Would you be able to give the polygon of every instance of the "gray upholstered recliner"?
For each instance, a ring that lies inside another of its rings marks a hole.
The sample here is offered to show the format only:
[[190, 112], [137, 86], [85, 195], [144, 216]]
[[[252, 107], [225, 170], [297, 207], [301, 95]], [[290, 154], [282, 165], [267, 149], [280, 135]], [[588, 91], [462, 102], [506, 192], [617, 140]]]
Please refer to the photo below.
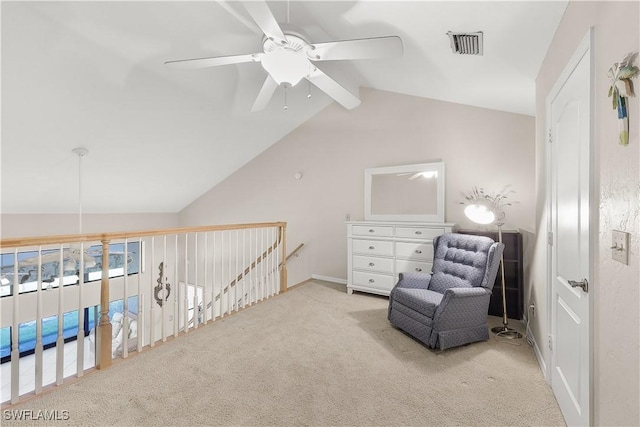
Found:
[[405, 331], [430, 347], [444, 349], [489, 338], [487, 320], [489, 302], [504, 246], [487, 237], [452, 233], [447, 233], [434, 239], [434, 261], [431, 273], [400, 273], [399, 281], [391, 291], [389, 301], [388, 318], [391, 324]]

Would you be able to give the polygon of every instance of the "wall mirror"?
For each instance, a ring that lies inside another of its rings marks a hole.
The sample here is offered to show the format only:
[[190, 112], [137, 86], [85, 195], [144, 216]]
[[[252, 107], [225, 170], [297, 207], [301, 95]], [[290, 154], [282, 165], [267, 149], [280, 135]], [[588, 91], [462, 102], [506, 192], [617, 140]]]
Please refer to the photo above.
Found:
[[419, 164], [365, 169], [365, 195], [365, 220], [411, 221], [434, 222], [444, 222], [445, 190], [445, 170], [443, 161]]

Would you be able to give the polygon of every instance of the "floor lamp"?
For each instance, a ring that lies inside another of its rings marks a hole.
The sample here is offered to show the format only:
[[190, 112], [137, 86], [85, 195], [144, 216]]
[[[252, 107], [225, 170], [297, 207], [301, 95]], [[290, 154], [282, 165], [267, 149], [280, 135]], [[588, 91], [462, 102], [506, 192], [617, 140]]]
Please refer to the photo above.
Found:
[[[495, 223], [498, 229], [498, 240], [502, 244], [502, 227], [504, 223], [505, 214], [501, 207], [502, 196], [493, 197], [486, 194], [481, 190], [474, 189], [471, 196], [467, 196], [468, 205], [464, 210], [465, 215], [475, 223], [485, 225]], [[502, 253], [500, 262], [502, 303], [503, 309], [503, 325], [492, 328], [491, 331], [501, 337], [512, 339], [517, 339], [522, 338], [522, 334], [514, 329], [508, 327], [504, 266], [504, 256]]]

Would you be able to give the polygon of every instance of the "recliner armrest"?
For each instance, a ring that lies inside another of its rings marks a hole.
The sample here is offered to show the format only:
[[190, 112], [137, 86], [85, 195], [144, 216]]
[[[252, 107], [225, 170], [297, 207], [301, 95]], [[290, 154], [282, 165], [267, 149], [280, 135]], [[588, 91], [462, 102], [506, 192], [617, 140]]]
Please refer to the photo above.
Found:
[[388, 318], [390, 318], [392, 308], [392, 304], [395, 298], [395, 294], [397, 289], [402, 288], [407, 288], [428, 289], [431, 278], [431, 273], [411, 272], [407, 272], [405, 273], [399, 273], [399, 280], [397, 284], [391, 290], [389, 295]]
[[431, 273], [413, 272], [407, 272], [403, 273], [399, 273], [399, 280], [395, 287], [408, 288], [415, 288], [428, 289], [431, 278]]
[[[486, 321], [491, 291], [482, 287], [470, 287], [466, 288], [450, 288], [445, 291], [443, 298], [434, 315], [434, 323], [438, 323], [438, 328], [442, 330], [456, 329], [481, 324]], [[463, 316], [459, 315], [464, 312]]]
[[483, 287], [469, 287], [467, 288], [450, 288], [445, 291], [443, 300], [444, 302], [444, 298], [450, 298], [471, 297], [484, 295], [489, 294], [489, 296], [492, 292]]

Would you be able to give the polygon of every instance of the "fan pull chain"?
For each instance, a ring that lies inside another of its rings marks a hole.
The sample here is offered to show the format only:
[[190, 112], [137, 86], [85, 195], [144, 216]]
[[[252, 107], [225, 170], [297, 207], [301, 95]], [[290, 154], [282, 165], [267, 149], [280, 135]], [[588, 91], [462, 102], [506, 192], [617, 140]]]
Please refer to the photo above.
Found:
[[284, 105], [283, 110], [288, 110], [287, 95], [287, 84], [285, 84], [283, 85], [284, 91]]

